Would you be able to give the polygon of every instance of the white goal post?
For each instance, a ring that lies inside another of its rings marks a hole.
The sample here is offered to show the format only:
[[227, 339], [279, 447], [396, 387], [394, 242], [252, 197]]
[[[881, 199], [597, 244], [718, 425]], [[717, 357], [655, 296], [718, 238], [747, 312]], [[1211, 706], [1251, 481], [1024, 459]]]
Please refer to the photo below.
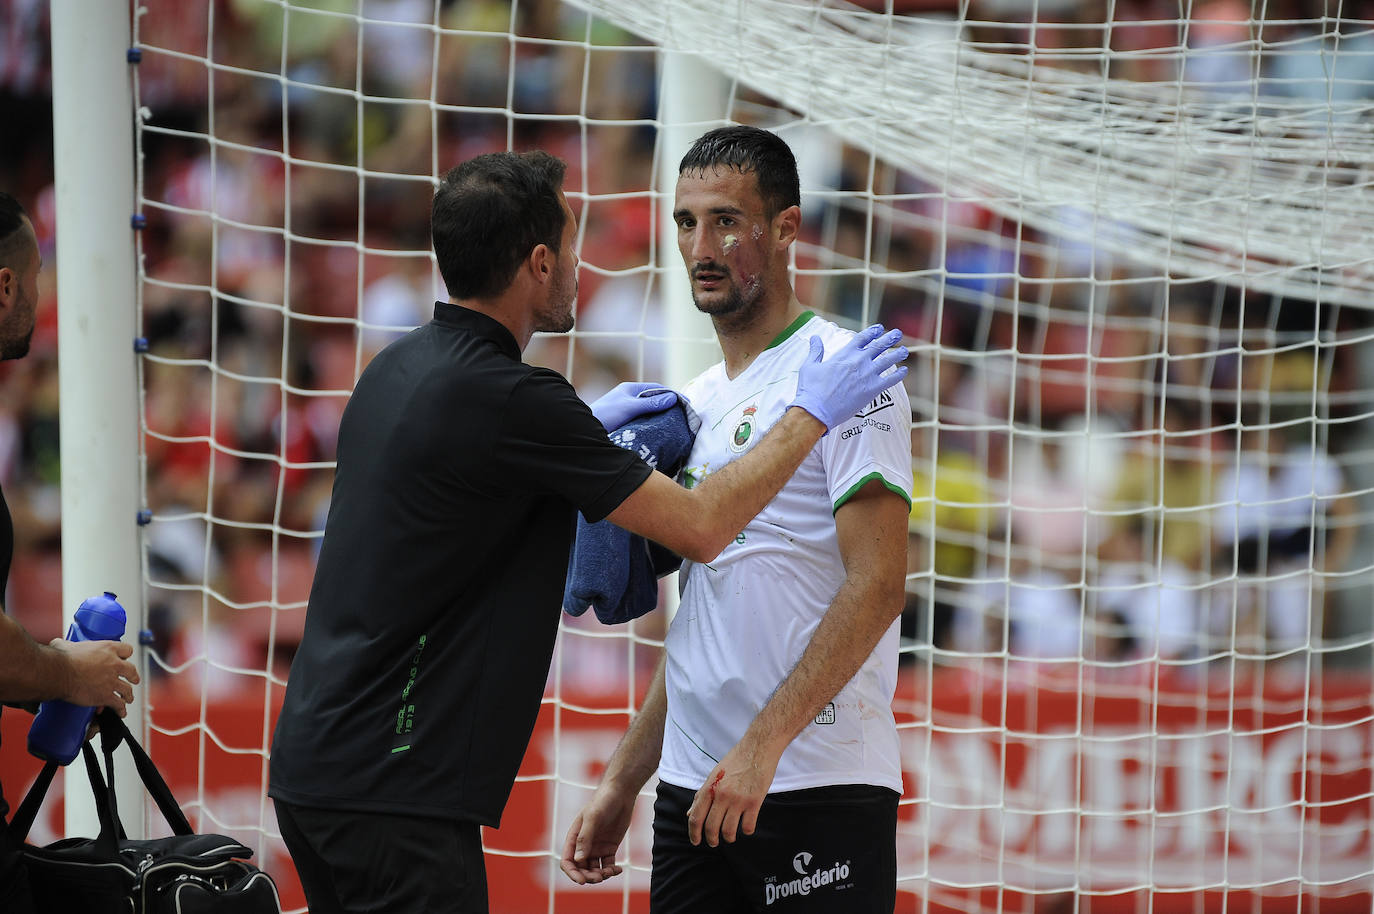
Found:
[[[534, 341], [526, 357], [564, 372], [587, 399], [622, 379], [683, 381], [716, 355], [709, 325], [691, 306], [668, 217], [678, 158], [695, 135], [725, 122], [773, 128], [798, 153], [805, 223], [793, 262], [801, 300], [848, 327], [880, 319], [908, 334], [915, 476], [898, 710], [905, 780], [898, 834], [900, 911], [1367, 909], [1374, 896], [1374, 622], [1374, 553], [1369, 528], [1374, 452], [1374, 4], [1215, 0], [871, 0], [860, 7], [837, 0], [133, 0], [131, 6], [53, 0], [62, 339], [64, 591], [124, 588], [150, 633], [140, 711], [151, 752], [201, 826], [240, 835], [301, 907], [264, 785], [271, 729], [301, 625], [333, 469], [333, 432], [355, 378], [380, 346], [420, 322], [442, 291], [428, 246], [428, 199], [439, 174], [475, 152], [543, 147], [565, 159], [583, 266], [575, 331]], [[624, 627], [564, 617], [541, 717], [502, 829], [484, 832], [494, 912], [646, 911], [650, 805], [646, 794], [621, 851], [627, 874], [600, 887], [573, 887], [556, 869], [563, 836], [641, 697], [668, 622], [659, 611]], [[116, 44], [118, 67], [88, 48]]]
[[[126, 641], [135, 642], [143, 626], [143, 591], [138, 530], [140, 494], [135, 288], [132, 86], [127, 60], [131, 25], [121, 4], [102, 4], [95, 8], [76, 0], [57, 0], [52, 5], [54, 136], [59, 286], [68, 305], [59, 311], [62, 481], [61, 485], [63, 632], [83, 599], [106, 592], [116, 593], [128, 616]], [[66, 834], [94, 834], [99, 830], [94, 801], [84, 779], [84, 759], [69, 766], [65, 804]], [[127, 810], [139, 809], [143, 788], [135, 770], [127, 761], [116, 770], [116, 793]], [[132, 726], [138, 722], [144, 705], [138, 692], [129, 707]], [[125, 820], [132, 837], [139, 837], [145, 823], [135, 814]]]

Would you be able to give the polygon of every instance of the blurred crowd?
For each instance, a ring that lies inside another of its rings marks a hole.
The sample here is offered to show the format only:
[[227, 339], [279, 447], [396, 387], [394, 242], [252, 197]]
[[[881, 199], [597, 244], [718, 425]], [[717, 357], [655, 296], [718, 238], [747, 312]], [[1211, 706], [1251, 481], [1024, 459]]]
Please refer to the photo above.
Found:
[[[335, 430], [353, 380], [380, 346], [424, 320], [442, 291], [427, 250], [432, 177], [477, 152], [540, 146], [566, 159], [582, 260], [576, 337], [537, 340], [527, 355], [564, 372], [588, 400], [620, 380], [663, 377], [666, 333], [660, 285], [681, 275], [654, 271], [656, 59], [652, 46], [552, 0], [296, 0], [292, 7], [249, 0], [147, 0], [139, 24], [140, 157], [143, 360], [150, 629], [163, 664], [187, 675], [154, 677], [163, 687], [231, 692], [249, 680], [232, 670], [284, 672], [299, 634], [329, 494]], [[1368, 322], [1361, 310], [1248, 294], [1214, 281], [1160, 277], [1086, 246], [1059, 242], [908, 174], [895, 173], [828, 135], [790, 131], [803, 168], [806, 224], [797, 256], [799, 294], [807, 304], [853, 326], [876, 318], [904, 330], [918, 357], [911, 378], [917, 494], [912, 508], [907, 646], [939, 663], [976, 655], [1186, 663], [1222, 655], [1279, 656], [1337, 636], [1326, 608], [1348, 570], [1360, 514], [1349, 467], [1366, 437], [1358, 337]], [[1117, 52], [1109, 76], [1251, 92], [1251, 57], [1209, 51], [1254, 38], [1248, 3], [1189, 2], [1196, 28], [1180, 28], [1175, 0], [1116, 0], [1114, 28], [1102, 28], [1102, 3], [1037, 3], [971, 3], [966, 35], [984, 47], [1074, 68], [1102, 68], [1104, 42]], [[38, 637], [60, 632], [56, 291], [50, 265], [32, 355], [0, 366], [0, 480], [16, 518], [17, 554], [5, 604]], [[0, 111], [13, 142], [0, 145], [0, 182], [30, 209], [48, 265], [55, 259], [47, 2], [0, 0]], [[1344, 3], [1345, 22], [1319, 20], [1321, 3], [1269, 2], [1264, 34], [1284, 51], [1259, 60], [1264, 92], [1326, 101], [1328, 90], [1361, 100], [1374, 91], [1374, 22], [1374, 4]], [[629, 668], [654, 661], [586, 618], [569, 622], [558, 672], [583, 689], [623, 689]], [[730, 116], [769, 127], [788, 115], [741, 88]], [[912, 0], [896, 11], [951, 15], [962, 3]], [[629, 627], [640, 640], [662, 636], [658, 613]], [[1327, 80], [1336, 25], [1344, 35], [1337, 79]], [[893, 200], [876, 216], [864, 196]]]

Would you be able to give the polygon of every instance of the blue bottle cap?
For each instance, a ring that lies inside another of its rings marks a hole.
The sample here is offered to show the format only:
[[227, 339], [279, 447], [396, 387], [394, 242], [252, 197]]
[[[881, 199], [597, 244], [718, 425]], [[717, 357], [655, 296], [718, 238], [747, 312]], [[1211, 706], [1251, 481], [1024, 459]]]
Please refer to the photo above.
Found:
[[77, 620], [90, 638], [101, 640], [117, 640], [123, 636], [127, 622], [127, 612], [117, 601], [113, 593], [106, 592], [102, 595], [89, 598], [80, 605], [76, 612]]

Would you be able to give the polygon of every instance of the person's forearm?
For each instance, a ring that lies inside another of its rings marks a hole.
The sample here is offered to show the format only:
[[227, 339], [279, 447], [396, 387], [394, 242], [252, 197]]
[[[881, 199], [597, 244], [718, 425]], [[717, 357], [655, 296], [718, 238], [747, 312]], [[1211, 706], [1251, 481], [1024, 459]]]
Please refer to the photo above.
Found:
[[822, 423], [805, 410], [796, 407], [786, 410], [783, 416], [747, 455], [712, 473], [696, 487], [687, 491], [693, 502], [694, 514], [704, 539], [699, 560], [712, 561], [778, 493], [805, 459], [826, 430]]
[[8, 616], [0, 613], [0, 700], [9, 703], [29, 703], [64, 697], [70, 692], [72, 671], [70, 662], [62, 652], [36, 642], [18, 623]]
[[822, 619], [798, 662], [754, 719], [741, 740], [775, 760], [780, 757], [790, 743], [824, 708], [863, 665], [893, 621], [901, 613], [903, 602], [901, 587], [849, 577]]
[[902, 382], [907, 368], [898, 364], [908, 353], [897, 345], [901, 331], [885, 333], [876, 325], [861, 332], [823, 362], [820, 336], [810, 338], [809, 353], [799, 368], [796, 395], [791, 406], [748, 455], [710, 474], [698, 487], [685, 492], [654, 473], [607, 516], [612, 523], [664, 545], [685, 558], [702, 563], [713, 561], [757, 513], [776, 495], [827, 430], [871, 400], [877, 394]]
[[655, 541], [690, 560], [703, 563], [713, 561], [758, 512], [762, 510], [781, 489], [825, 432], [825, 426], [804, 408], [790, 408], [749, 453], [714, 472], [693, 489], [685, 489], [660, 473], [654, 473], [607, 517], [613, 524]]
[[666, 713], [665, 660], [661, 658], [642, 706], [635, 716], [608, 763], [602, 782], [620, 791], [635, 795], [654, 773], [661, 757]]

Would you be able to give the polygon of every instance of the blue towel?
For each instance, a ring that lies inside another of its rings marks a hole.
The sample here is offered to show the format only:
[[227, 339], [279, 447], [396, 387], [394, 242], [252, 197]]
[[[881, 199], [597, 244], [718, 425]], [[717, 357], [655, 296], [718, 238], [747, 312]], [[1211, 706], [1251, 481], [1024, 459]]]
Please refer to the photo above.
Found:
[[[643, 615], [657, 607], [658, 578], [679, 568], [682, 559], [666, 548], [620, 528], [606, 520], [590, 524], [580, 513], [563, 600], [563, 609], [573, 616], [581, 616], [590, 604], [603, 624], [623, 623]], [[665, 410], [632, 418], [609, 435], [612, 441], [624, 448], [635, 452], [655, 469], [675, 478], [690, 454], [699, 420], [684, 400]]]

